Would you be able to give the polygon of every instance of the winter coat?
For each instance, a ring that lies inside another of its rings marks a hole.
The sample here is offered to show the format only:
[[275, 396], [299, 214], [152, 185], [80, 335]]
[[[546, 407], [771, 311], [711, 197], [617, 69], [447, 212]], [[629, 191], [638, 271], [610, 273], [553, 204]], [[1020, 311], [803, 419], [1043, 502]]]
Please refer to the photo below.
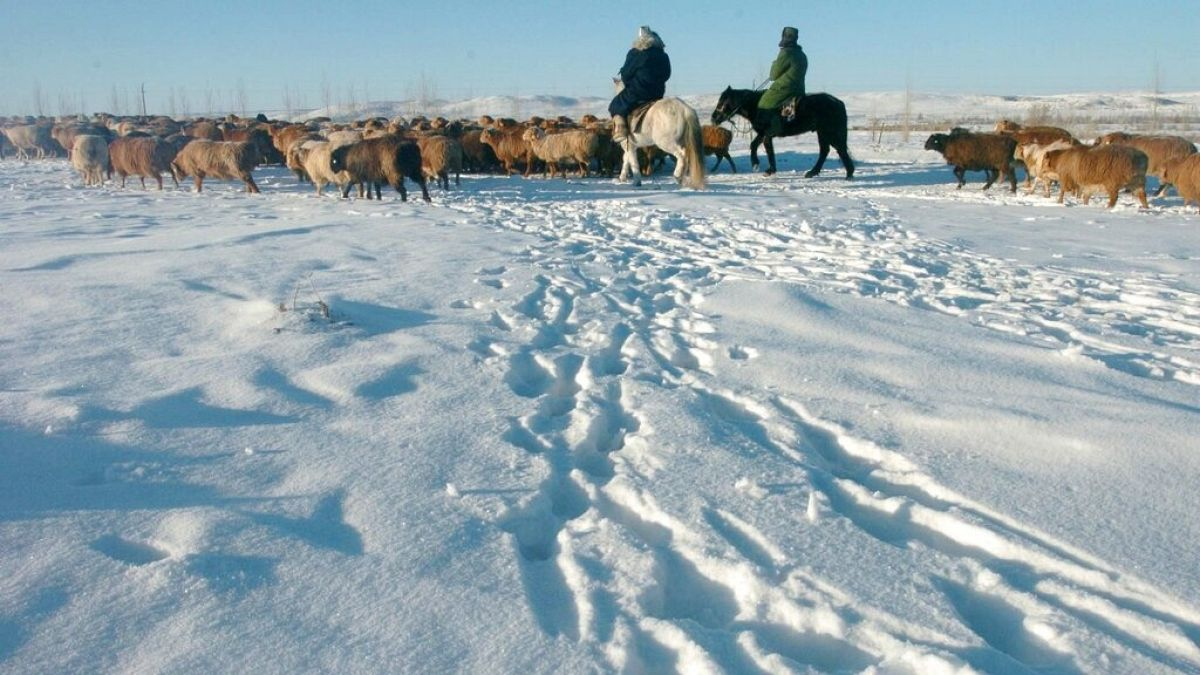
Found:
[[630, 49], [620, 73], [624, 88], [613, 100], [609, 107], [610, 114], [626, 116], [634, 109], [644, 103], [662, 98], [665, 93], [665, 85], [671, 74], [671, 66], [669, 57], [661, 46], [654, 45], [644, 49]]
[[805, 77], [808, 65], [806, 56], [800, 46], [781, 48], [777, 57], [771, 67], [770, 78], [773, 82], [760, 99], [759, 109], [774, 109], [781, 108], [788, 99], [794, 96], [805, 96]]

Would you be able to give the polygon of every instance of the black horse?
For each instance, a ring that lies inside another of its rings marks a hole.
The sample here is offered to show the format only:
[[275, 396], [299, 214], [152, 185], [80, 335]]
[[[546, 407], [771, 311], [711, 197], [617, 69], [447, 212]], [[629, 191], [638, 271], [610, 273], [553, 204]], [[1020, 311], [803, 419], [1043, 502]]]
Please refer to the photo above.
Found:
[[[841, 100], [827, 93], [818, 93], [805, 96], [797, 109], [795, 117], [791, 121], [783, 120], [781, 137], [816, 131], [820, 147], [820, 155], [815, 165], [804, 176], [811, 177], [819, 174], [827, 157], [831, 146], [835, 149], [846, 170], [846, 179], [852, 179], [855, 167], [847, 148], [848, 129], [846, 108]], [[721, 95], [711, 117], [713, 125], [719, 125], [737, 115], [750, 121], [756, 134], [749, 145], [753, 170], [759, 169], [757, 150], [760, 143], [765, 145], [769, 166], [765, 175], [776, 173], [776, 164], [772, 136], [767, 134], [769, 127], [758, 120], [758, 104], [763, 91], [733, 89], [728, 86]]]

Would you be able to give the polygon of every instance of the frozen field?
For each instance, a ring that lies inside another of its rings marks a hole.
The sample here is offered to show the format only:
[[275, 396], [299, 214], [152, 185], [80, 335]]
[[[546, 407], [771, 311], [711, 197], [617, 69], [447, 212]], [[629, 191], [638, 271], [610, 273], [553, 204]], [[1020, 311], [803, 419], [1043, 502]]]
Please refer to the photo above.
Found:
[[735, 140], [740, 174], [715, 173], [706, 192], [678, 191], [665, 175], [638, 189], [609, 182], [464, 176], [461, 188], [433, 192], [433, 203], [318, 199], [278, 167], [256, 172], [263, 195], [243, 195], [235, 183], [206, 183], [206, 190], [84, 189], [63, 159], [0, 165], [0, 672], [596, 672], [1155, 673], [1200, 671], [1200, 217], [1173, 193], [1141, 212], [1127, 194], [1113, 211], [981, 187], [980, 173], [962, 191], [921, 134], [874, 148], [864, 131], [850, 141], [860, 171], [848, 183], [835, 156], [818, 179], [801, 178], [816, 153], [814, 136], [782, 142], [779, 176], [749, 175], [745, 139]]

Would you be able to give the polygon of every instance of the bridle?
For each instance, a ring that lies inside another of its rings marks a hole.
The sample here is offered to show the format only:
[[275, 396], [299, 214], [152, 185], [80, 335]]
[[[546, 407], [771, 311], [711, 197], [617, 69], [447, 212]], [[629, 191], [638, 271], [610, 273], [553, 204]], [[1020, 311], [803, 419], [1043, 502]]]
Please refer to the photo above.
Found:
[[[725, 108], [718, 106], [713, 113], [719, 113], [721, 116], [721, 120], [715, 123], [719, 126], [729, 122], [734, 132], [740, 135], [751, 135], [753, 131], [753, 125], [749, 115], [745, 111], [745, 103], [739, 98], [736, 106], [731, 109]], [[746, 121], [740, 124], [733, 119], [741, 114]]]

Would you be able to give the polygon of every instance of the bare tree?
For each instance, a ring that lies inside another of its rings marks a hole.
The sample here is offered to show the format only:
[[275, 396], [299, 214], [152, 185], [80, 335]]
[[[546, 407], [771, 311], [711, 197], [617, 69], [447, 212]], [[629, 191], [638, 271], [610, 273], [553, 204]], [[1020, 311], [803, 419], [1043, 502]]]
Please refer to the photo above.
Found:
[[241, 117], [246, 117], [248, 112], [248, 96], [246, 86], [243, 79], [240, 76], [237, 80], [236, 92], [235, 93], [236, 108]]
[[1153, 80], [1153, 87], [1151, 103], [1151, 131], [1156, 132], [1160, 130], [1159, 107], [1161, 96], [1161, 80], [1160, 67], [1157, 58], [1154, 63]]
[[328, 114], [332, 102], [332, 90], [327, 75], [323, 71], [321, 81], [321, 90], [322, 104]]
[[912, 82], [911, 73], [906, 74], [906, 87], [905, 91], [902, 124], [902, 141], [906, 143], [909, 142], [912, 128]]
[[33, 107], [36, 115], [40, 117], [45, 115], [46, 110], [48, 106], [47, 104], [46, 97], [39, 80], [34, 80], [32, 91]]

